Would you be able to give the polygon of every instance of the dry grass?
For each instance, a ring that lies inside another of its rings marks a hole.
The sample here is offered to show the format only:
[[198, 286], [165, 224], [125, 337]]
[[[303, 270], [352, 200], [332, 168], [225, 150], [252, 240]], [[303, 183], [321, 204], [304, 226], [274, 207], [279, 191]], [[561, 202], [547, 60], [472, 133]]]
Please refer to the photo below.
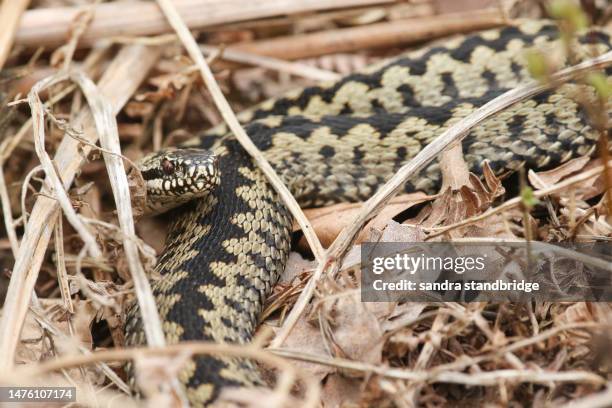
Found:
[[[129, 394], [122, 362], [133, 360], [146, 388], [162, 390], [149, 395], [149, 405], [184, 404], [177, 377], [181, 365], [194, 354], [218, 353], [257, 359], [275, 373], [277, 381], [272, 389], [233, 390], [222, 397], [227, 401], [255, 406], [316, 406], [321, 399], [329, 404], [453, 405], [462, 400], [495, 404], [568, 403], [574, 399], [576, 406], [604, 406], [610, 397], [609, 370], [612, 364], [606, 354], [612, 328], [608, 303], [526, 304], [371, 304], [359, 302], [358, 272], [359, 258], [354, 239], [394, 196], [403, 183], [488, 116], [559, 83], [612, 64], [611, 52], [553, 75], [548, 83], [527, 84], [498, 97], [440, 135], [361, 207], [326, 250], [301, 209], [241, 127], [234, 113], [288, 88], [321, 80], [332, 80], [423, 39], [502, 24], [506, 16], [496, 8], [438, 15], [450, 2], [424, 0], [408, 4], [389, 0], [271, 1], [240, 3], [203, 0], [205, 7], [194, 0], [138, 2], [120, 6], [108, 3], [51, 11], [44, 6], [63, 2], [40, 0], [27, 12], [19, 26], [15, 19], [27, 2], [16, 2], [13, 13], [0, 15], [17, 27], [14, 45], [10, 29], [0, 41], [0, 67], [11, 49], [0, 84], [14, 102], [0, 111], [0, 196], [6, 233], [0, 237], [0, 266], [11, 272], [0, 278], [0, 297], [5, 296], [0, 318], [0, 385], [76, 384], [80, 401], [87, 405], [139, 405]], [[253, 345], [243, 347], [195, 342], [166, 346], [146, 272], [151, 267], [151, 246], [160, 250], [165, 226], [154, 220], [144, 220], [134, 227], [125, 165], [158, 146], [176, 143], [223, 119], [274, 186], [299, 223], [315, 259], [307, 262], [295, 253], [266, 310], [267, 321]], [[529, 227], [532, 235], [611, 239], [612, 228], [604, 199], [592, 205], [589, 200], [602, 197], [607, 160], [549, 174], [530, 175], [536, 198], [554, 200], [559, 205], [547, 207], [559, 224], [530, 225], [532, 218], [520, 197], [494, 206], [496, 180], [489, 180], [483, 191], [467, 173], [460, 176], [464, 195], [449, 193], [423, 199], [428, 203], [416, 218], [370, 233], [371, 239], [509, 239]], [[122, 318], [128, 297], [138, 298], [149, 348], [123, 349]], [[465, 216], [465, 194], [478, 196], [485, 205], [475, 214]], [[445, 159], [462, 161], [460, 150], [447, 152]], [[43, 42], [49, 49], [36, 51], [31, 46]], [[117, 53], [108, 43], [112, 42], [123, 44]], [[445, 169], [445, 180], [450, 181], [453, 169]], [[116, 37], [116, 27], [126, 29]]]

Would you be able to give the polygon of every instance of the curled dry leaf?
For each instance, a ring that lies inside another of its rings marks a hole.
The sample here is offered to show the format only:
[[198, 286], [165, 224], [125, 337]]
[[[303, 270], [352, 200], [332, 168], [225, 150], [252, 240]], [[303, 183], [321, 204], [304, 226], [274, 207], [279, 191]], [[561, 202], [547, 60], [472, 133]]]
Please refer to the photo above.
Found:
[[[538, 172], [529, 171], [528, 176], [530, 183], [537, 189], [543, 189], [560, 182], [567, 178], [575, 175], [581, 171], [587, 171], [602, 164], [600, 159], [591, 160], [588, 156], [573, 159], [551, 170]], [[574, 196], [574, 200], [588, 200], [603, 193], [605, 186], [603, 175], [598, 174], [573, 186]], [[558, 198], [562, 196], [561, 201], [562, 205], [567, 205], [569, 200], [566, 191], [562, 194], [554, 194], [553, 196]]]
[[[483, 164], [484, 183], [474, 173], [468, 173], [466, 178], [460, 178], [454, 175], [452, 180], [464, 179], [468, 180], [467, 184], [462, 185], [454, 191], [449, 187], [439, 196], [430, 207], [425, 209], [413, 220], [406, 221], [406, 223], [421, 223], [426, 228], [432, 228], [451, 225], [470, 217], [480, 214], [492, 206], [494, 200], [506, 193], [498, 177], [496, 177], [489, 165], [485, 160]], [[485, 220], [468, 225], [460, 229], [452, 230], [447, 233], [450, 237], [458, 238], [466, 236], [479, 237], [515, 237], [507, 225], [507, 217], [502, 214], [491, 217]], [[451, 167], [445, 166], [443, 176], [454, 171]], [[457, 169], [462, 168], [458, 165]]]
[[[454, 144], [451, 148], [443, 152], [439, 160], [442, 177], [442, 193], [433, 203], [430, 209], [426, 209], [415, 221], [422, 222], [424, 227], [433, 227], [451, 225], [465, 219], [481, 213], [490, 207], [494, 200], [505, 192], [501, 183], [492, 171], [487, 161], [483, 162], [484, 185], [479, 177], [470, 172], [463, 156], [461, 144]], [[494, 223], [487, 219], [486, 223], [476, 224], [457, 230], [452, 230], [448, 233], [451, 237], [474, 236], [497, 236], [504, 235], [504, 231], [499, 231], [499, 226], [504, 223]], [[497, 226], [495, 231], [489, 230], [491, 224]]]
[[[360, 302], [360, 295], [354, 292], [337, 294], [333, 297], [322, 300], [324, 318], [332, 320], [328, 322], [331, 330], [328, 334], [328, 338], [324, 339], [318, 326], [308, 321], [308, 317], [304, 314], [299, 320], [284, 343], [284, 348], [303, 353], [321, 356], [329, 355], [326, 344], [330, 346], [331, 351], [339, 357], [379, 365], [382, 361], [382, 351], [384, 343], [382, 324], [393, 310], [394, 304], [371, 304]], [[312, 375], [321, 380], [329, 374], [334, 372], [335, 368], [304, 362], [297, 361], [293, 363], [308, 371]]]
[[580, 157], [571, 160], [553, 169], [546, 171], [538, 171], [540, 172], [529, 171], [528, 176], [529, 180], [536, 189], [542, 189], [554, 184], [567, 177], [583, 169], [590, 160], [589, 157]]
[[[564, 325], [572, 323], [581, 322], [590, 322], [597, 321], [591, 307], [591, 303], [583, 302], [578, 302], [573, 304], [568, 307], [560, 314], [554, 316], [555, 322], [559, 325]], [[610, 321], [606, 317], [602, 322]], [[599, 315], [600, 319], [603, 316]]]

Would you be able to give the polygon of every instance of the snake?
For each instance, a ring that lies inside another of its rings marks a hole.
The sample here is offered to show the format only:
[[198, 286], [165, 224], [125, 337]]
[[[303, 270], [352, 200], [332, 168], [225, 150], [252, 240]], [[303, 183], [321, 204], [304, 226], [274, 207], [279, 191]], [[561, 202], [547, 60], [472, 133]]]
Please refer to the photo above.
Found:
[[[527, 50], [536, 47], [557, 69], [569, 64], [556, 23], [545, 20], [522, 20], [503, 27], [447, 38], [383, 61], [335, 81], [292, 91], [239, 114], [240, 124], [303, 208], [366, 200], [398, 170], [441, 133], [488, 102], [519, 85], [533, 81], [527, 66]], [[293, 218], [267, 179], [224, 124], [198, 135], [177, 148], [164, 149], [144, 158], [139, 166], [148, 188], [151, 212], [169, 211], [171, 221], [164, 249], [155, 267], [158, 278], [151, 283], [167, 344], [196, 340], [245, 345], [251, 341], [265, 302], [289, 258]], [[511, 106], [474, 127], [462, 140], [463, 155], [471, 173], [481, 174], [486, 161], [497, 175], [522, 168], [549, 169], [574, 158], [594, 154], [599, 133], [589, 118], [584, 102], [597, 103], [596, 89], [576, 79]], [[234, 357], [208, 355], [191, 358], [177, 375], [192, 406], [209, 406], [227, 387], [248, 387], [266, 385], [255, 361]], [[593, 28], [573, 39], [572, 63], [602, 54], [612, 48], [609, 32]], [[436, 193], [442, 182], [439, 162], [433, 162], [403, 186], [406, 192]], [[127, 310], [125, 328], [127, 345], [145, 345], [144, 327], [136, 304]], [[610, 83], [612, 70], [608, 67], [603, 74]]]

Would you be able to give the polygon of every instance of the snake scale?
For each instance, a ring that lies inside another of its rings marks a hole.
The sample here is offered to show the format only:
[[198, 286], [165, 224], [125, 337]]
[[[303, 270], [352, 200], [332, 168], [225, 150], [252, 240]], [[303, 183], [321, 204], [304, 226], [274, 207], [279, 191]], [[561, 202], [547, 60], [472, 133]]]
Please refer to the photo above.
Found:
[[[534, 46], [551, 56], [561, 54], [556, 25], [545, 21], [524, 21], [511, 26], [444, 40], [421, 50], [412, 51], [331, 83], [300, 90], [266, 102], [239, 116], [246, 131], [303, 207], [316, 207], [338, 202], [366, 200], [399, 168], [448, 127], [502, 93], [531, 80], [525, 65], [525, 50]], [[152, 284], [168, 344], [191, 340], [237, 343], [250, 342], [264, 303], [285, 265], [289, 253], [292, 218], [260, 170], [223, 125], [185, 144], [188, 149], [209, 149], [215, 152], [220, 180], [214, 180], [208, 193], [174, 210], [165, 248], [155, 269], [162, 276]], [[550, 168], [577, 156], [593, 154], [598, 135], [590, 125], [587, 116], [573, 97], [580, 90], [594, 99], [594, 91], [584, 85], [569, 83], [517, 104], [480, 124], [463, 141], [464, 156], [472, 172], [479, 174], [486, 159], [497, 173], [515, 170], [522, 165], [536, 169]], [[215, 400], [223, 387], [264, 384], [252, 361], [203, 355], [188, 362], [179, 377], [193, 406], [203, 406]], [[592, 30], [577, 41], [577, 59], [589, 58], [611, 49], [610, 35], [601, 30]], [[417, 178], [406, 184], [405, 190], [435, 193], [442, 183], [438, 163], [431, 163]], [[145, 344], [137, 306], [128, 311], [125, 342], [129, 345]], [[144, 172], [145, 178], [175, 172], [175, 164], [156, 162], [163, 170]]]

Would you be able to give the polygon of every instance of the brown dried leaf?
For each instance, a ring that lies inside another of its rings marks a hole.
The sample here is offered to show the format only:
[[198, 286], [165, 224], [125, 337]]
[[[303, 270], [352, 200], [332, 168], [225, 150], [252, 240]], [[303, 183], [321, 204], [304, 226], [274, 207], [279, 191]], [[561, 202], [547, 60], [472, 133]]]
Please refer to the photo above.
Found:
[[[593, 160], [586, 156], [573, 159], [552, 170], [541, 172], [537, 172], [529, 171], [528, 175], [530, 183], [537, 189], [544, 189], [567, 178], [572, 176], [581, 171], [587, 171], [601, 164], [601, 160], [597, 159]], [[587, 200], [602, 194], [605, 188], [604, 179], [602, 175], [596, 175], [573, 186], [574, 196], [574, 200]], [[555, 197], [560, 197], [563, 205], [568, 205], [569, 201], [565, 192], [554, 194]]]
[[[483, 169], [485, 184], [474, 174], [468, 172], [458, 149], [451, 149], [444, 160], [446, 164], [441, 167], [445, 183], [449, 186], [433, 203], [430, 208], [425, 209], [413, 220], [405, 221], [409, 223], [420, 223], [426, 228], [451, 225], [463, 220], [479, 214], [490, 208], [494, 200], [505, 192], [500, 180], [493, 172], [487, 162], [483, 162]], [[448, 235], [457, 238], [467, 236], [500, 237], [515, 237], [506, 226], [504, 215], [498, 215], [456, 230], [449, 231]], [[460, 185], [455, 189], [451, 189], [451, 185], [456, 184], [459, 180], [466, 181], [466, 184]], [[466, 173], [462, 176], [458, 173]]]
[[374, 310], [380, 311], [380, 305], [371, 306], [367, 303], [360, 302], [360, 294], [354, 294], [349, 296], [341, 296], [334, 304], [333, 310], [335, 331], [333, 333], [333, 341], [342, 353], [342, 357], [374, 364], [378, 364], [382, 362], [383, 331]]
[[336, 407], [345, 407], [349, 404], [355, 404], [356, 407], [359, 402], [361, 392], [360, 381], [353, 379], [347, 378], [339, 374], [331, 374], [327, 379], [321, 393], [321, 398], [322, 406], [327, 408]]
[[577, 302], [567, 308], [564, 312], [559, 315], [554, 316], [556, 323], [560, 325], [565, 325], [570, 323], [581, 322], [591, 322], [595, 320], [593, 315], [590, 310], [589, 303], [585, 302]]
[[[355, 203], [347, 204], [345, 203], [317, 209], [306, 210], [305, 214], [311, 222], [316, 233], [324, 247], [329, 246], [344, 227], [350, 223], [361, 209], [362, 203]], [[434, 198], [423, 193], [413, 193], [398, 196], [391, 200], [387, 206], [375, 217], [369, 222], [357, 238], [357, 243], [364, 241], [368, 236], [370, 230], [375, 229], [382, 230], [390, 221], [396, 215], [415, 205]], [[300, 242], [300, 246], [307, 245], [303, 238]]]
[[[327, 356], [328, 354], [324, 344], [324, 340], [321, 335], [319, 328], [308, 322], [306, 316], [302, 315], [289, 335], [283, 344], [285, 348], [296, 351], [321, 356]], [[328, 374], [336, 370], [332, 367], [293, 360], [293, 364], [306, 371], [319, 380], [322, 380]], [[279, 330], [275, 327], [275, 331]]]
[[[381, 242], [422, 242], [426, 236], [421, 227], [417, 226], [401, 224], [391, 220], [386, 226], [380, 239]], [[372, 241], [371, 237], [369, 241]]]
[[585, 156], [573, 159], [553, 169], [546, 171], [535, 172], [533, 171], [529, 171], [528, 176], [530, 183], [537, 189], [542, 189], [548, 187], [573, 174], [583, 169], [591, 158]]

